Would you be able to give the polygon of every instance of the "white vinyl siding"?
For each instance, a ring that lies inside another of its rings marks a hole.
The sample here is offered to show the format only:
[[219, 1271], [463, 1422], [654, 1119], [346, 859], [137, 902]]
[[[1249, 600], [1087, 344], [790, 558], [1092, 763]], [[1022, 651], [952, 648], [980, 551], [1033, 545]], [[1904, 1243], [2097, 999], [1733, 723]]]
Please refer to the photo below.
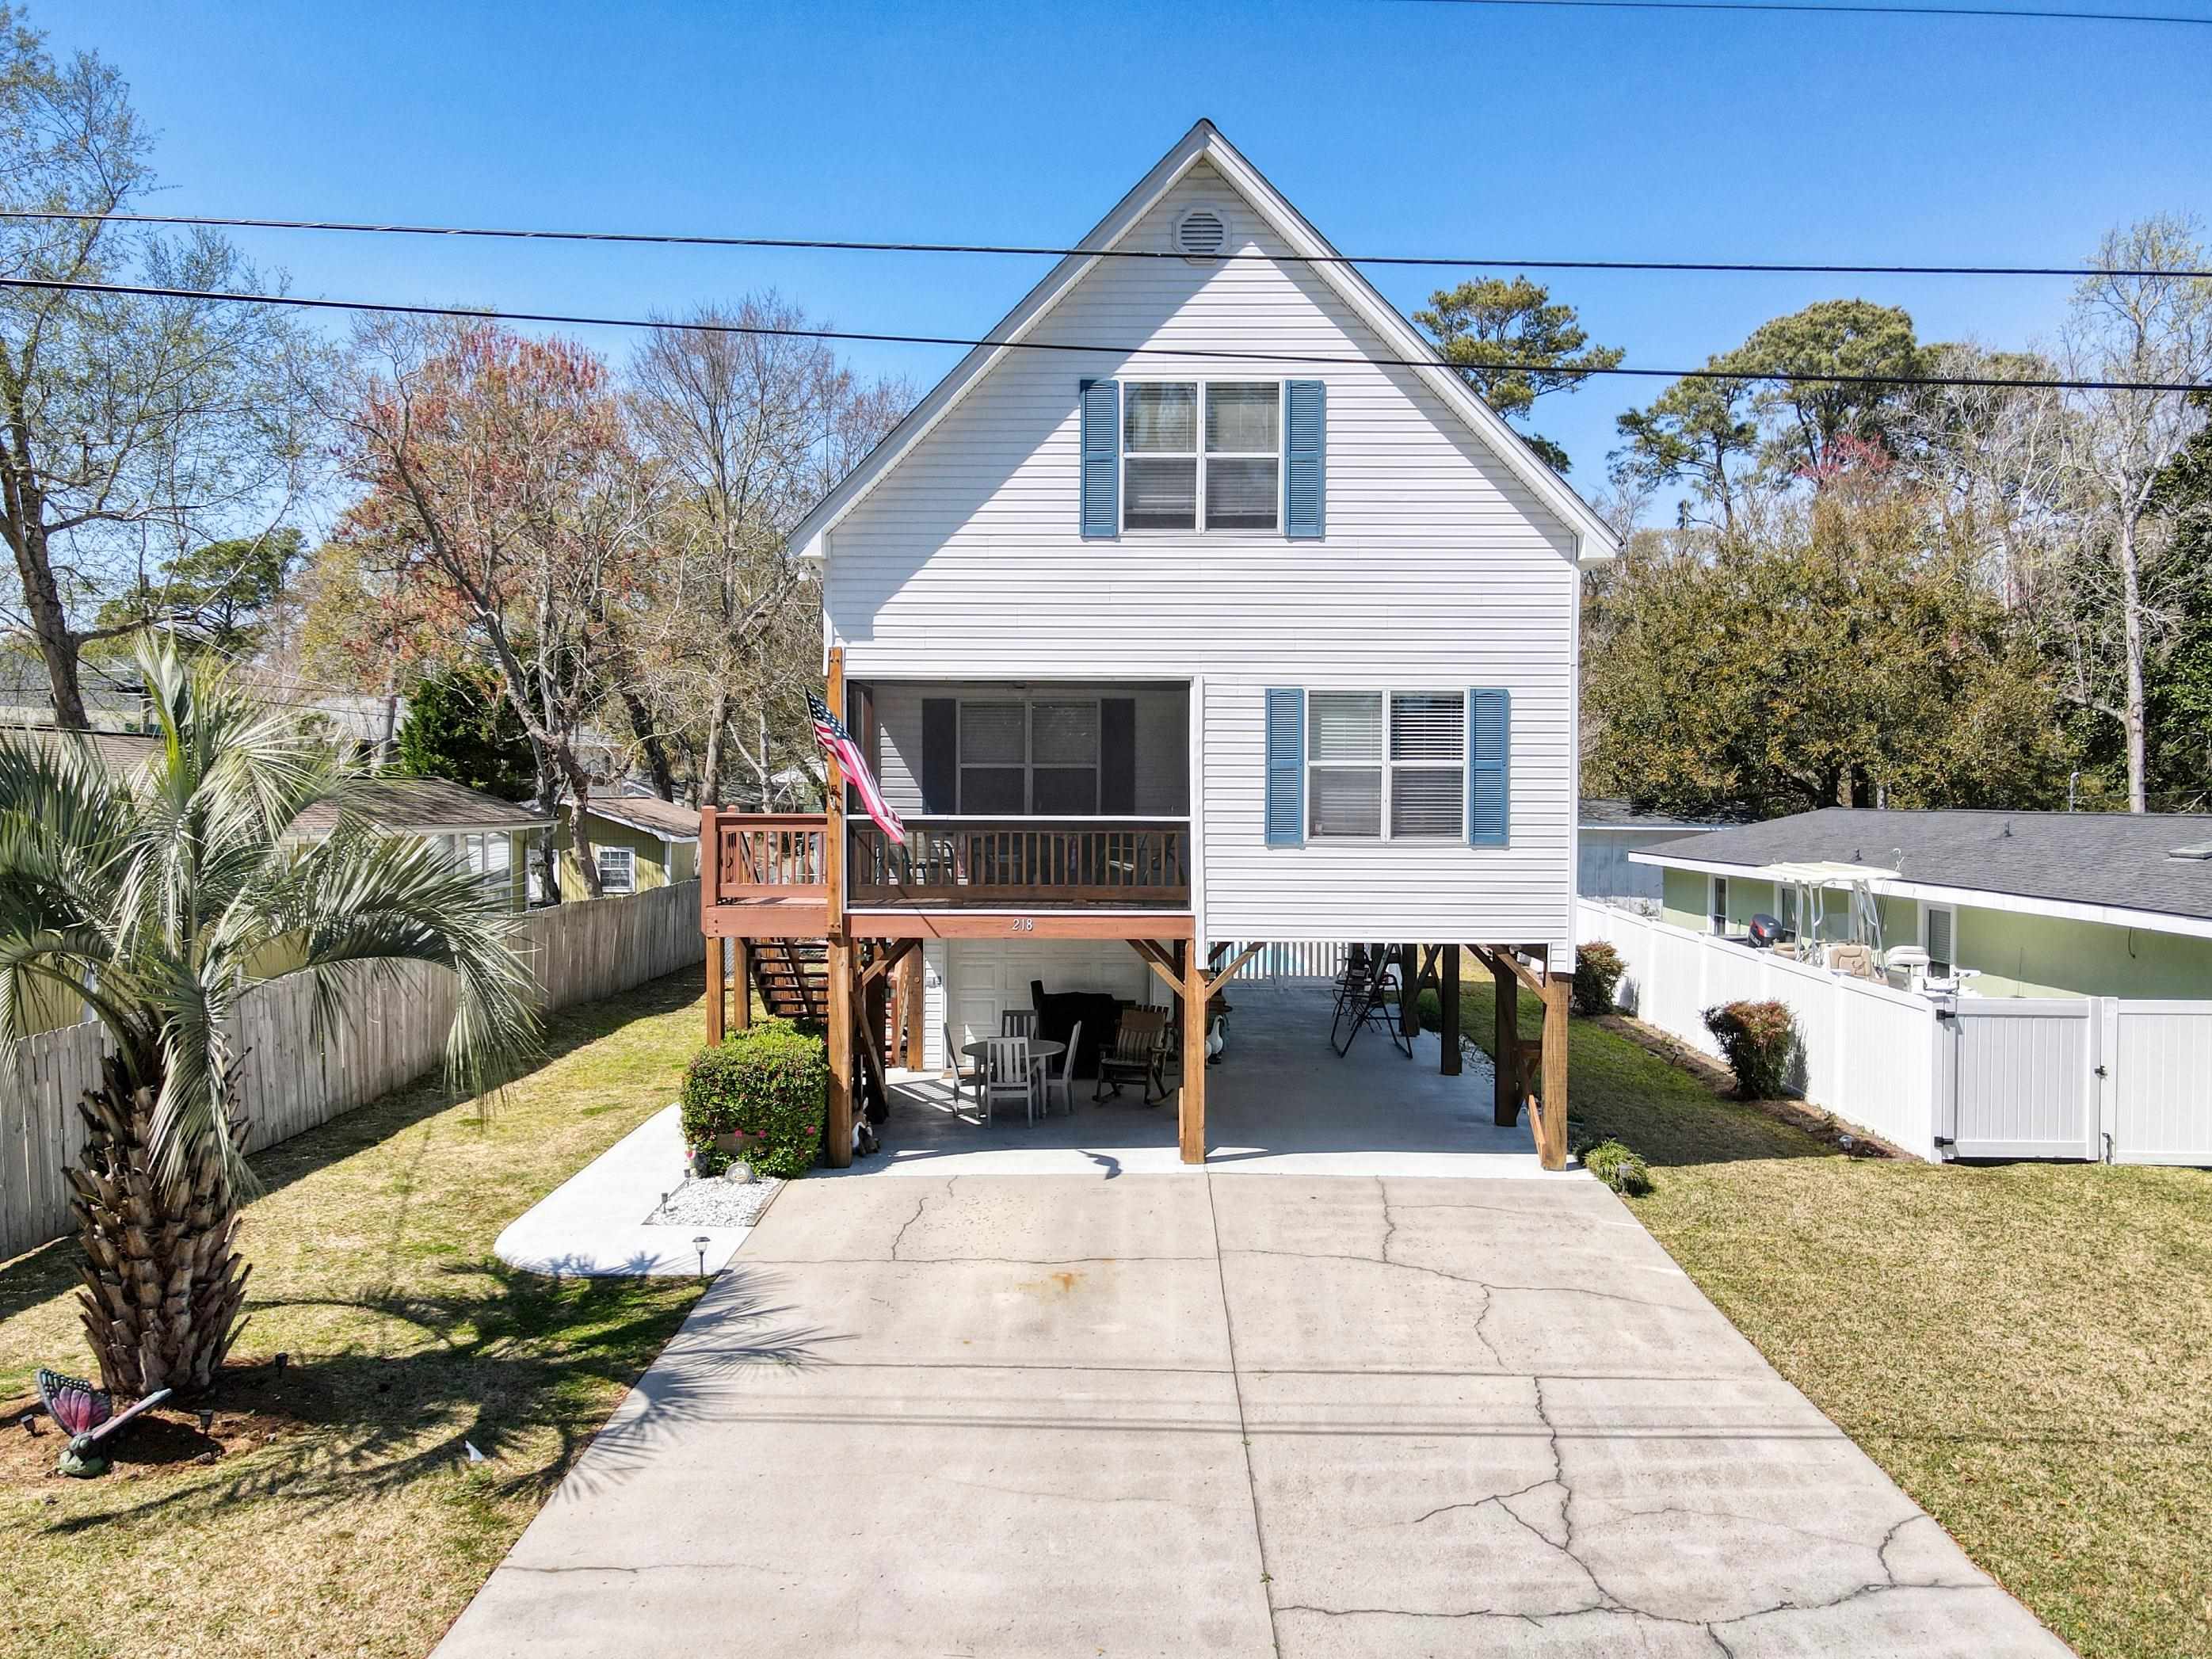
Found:
[[[1240, 258], [1197, 268], [1178, 260], [1105, 261], [1032, 331], [1031, 338], [1284, 355], [1282, 362], [1192, 359], [1191, 381], [1315, 379], [1327, 386], [1328, 539], [1149, 532], [1104, 544], [1079, 538], [1078, 385], [1090, 377], [1139, 378], [1159, 361], [1029, 349], [1008, 353], [830, 535], [823, 578], [830, 640], [845, 647], [848, 678], [873, 683], [996, 679], [1094, 684], [1127, 679], [1192, 682], [1204, 927], [1209, 939], [1322, 940], [1382, 937], [1570, 943], [1574, 861], [1577, 573], [1573, 536], [1413, 372], [1356, 363], [1299, 363], [1297, 357], [1393, 356], [1310, 268]], [[1285, 685], [1316, 690], [1497, 687], [1510, 692], [1513, 726], [1510, 846], [1474, 849], [1456, 837], [1388, 848], [1348, 840], [1270, 849], [1265, 843], [1264, 691]], [[1236, 202], [1222, 178], [1201, 163], [1131, 231], [1129, 246], [1168, 247], [1174, 215], [1195, 199]], [[1275, 246], [1253, 212], [1231, 206], [1237, 250]], [[906, 762], [919, 764], [919, 709]]]

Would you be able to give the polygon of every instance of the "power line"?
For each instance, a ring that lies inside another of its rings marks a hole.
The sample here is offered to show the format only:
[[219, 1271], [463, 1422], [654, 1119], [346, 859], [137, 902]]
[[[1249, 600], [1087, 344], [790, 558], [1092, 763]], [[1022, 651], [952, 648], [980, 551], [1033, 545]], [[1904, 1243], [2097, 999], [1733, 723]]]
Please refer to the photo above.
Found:
[[1994, 18], [2212, 27], [2212, 18], [2192, 15], [2011, 8], [1820, 3], [1810, 0], [1415, 0], [1419, 3], [1492, 6], [1662, 11], [1736, 12], [1990, 19]]
[[[1062, 258], [1075, 255], [1103, 259], [1180, 260], [1187, 257], [1175, 250], [1117, 247], [1097, 249], [1019, 244], [987, 244], [574, 230], [184, 215], [132, 214], [17, 209], [0, 210], [0, 219], [110, 222], [174, 227], [382, 234], [428, 238], [472, 239], [814, 252]], [[1220, 262], [1248, 260], [1322, 265], [1547, 270], [1702, 274], [1941, 276], [1944, 276], [2080, 278], [2212, 277], [2212, 270], [2041, 266], [1486, 258], [1468, 256], [1306, 254], [1228, 252], [1212, 257]], [[1500, 3], [1601, 3], [1601, 0], [1497, 0]], [[1682, 9], [1657, 0], [1634, 0], [1635, 3]], [[1604, 4], [1628, 4], [1632, 0], [1601, 0]]]
[[152, 285], [82, 282], [0, 276], [0, 288], [277, 306], [358, 313], [550, 325], [808, 339], [864, 343], [1050, 351], [1253, 363], [1441, 369], [1472, 368], [1489, 373], [1569, 373], [1577, 377], [1602, 375], [1651, 379], [1891, 386], [1955, 386], [2023, 390], [2111, 391], [2190, 393], [2208, 390], [2206, 383], [2077, 380], [2034, 377], [1840, 374], [1781, 370], [1747, 372], [1708, 368], [1683, 369], [1616, 366], [1563, 368], [1559, 364], [1508, 362], [1460, 366], [1436, 358], [1404, 358], [1098, 344], [701, 322], [221, 291]]

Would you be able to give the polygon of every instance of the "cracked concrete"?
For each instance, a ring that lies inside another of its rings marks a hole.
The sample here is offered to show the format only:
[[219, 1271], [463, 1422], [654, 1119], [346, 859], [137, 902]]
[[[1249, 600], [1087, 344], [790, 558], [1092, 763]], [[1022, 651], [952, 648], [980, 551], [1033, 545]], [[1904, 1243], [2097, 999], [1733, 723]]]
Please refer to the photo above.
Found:
[[794, 1182], [451, 1632], [440, 1656], [956, 1655], [1599, 1656], [1758, 1659], [1820, 1654], [1999, 1659], [2067, 1652], [1735, 1332], [1611, 1194], [1589, 1181], [1120, 1175], [1114, 1178], [971, 1176]]

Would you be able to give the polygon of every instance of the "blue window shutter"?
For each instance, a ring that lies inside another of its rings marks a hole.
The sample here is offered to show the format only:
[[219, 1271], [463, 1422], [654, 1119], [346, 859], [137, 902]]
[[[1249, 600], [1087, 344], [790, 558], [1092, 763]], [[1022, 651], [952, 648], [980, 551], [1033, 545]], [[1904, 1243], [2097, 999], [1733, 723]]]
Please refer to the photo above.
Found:
[[1285, 383], [1286, 414], [1285, 423], [1285, 534], [1291, 539], [1320, 539], [1324, 535], [1326, 385], [1319, 380], [1294, 380]]
[[1468, 691], [1468, 841], [1477, 847], [1504, 847], [1510, 844], [1510, 698], [1506, 690], [1477, 688]]
[[1084, 538], [1114, 538], [1118, 532], [1119, 434], [1119, 389], [1117, 381], [1086, 380], [1080, 382], [1080, 533]]
[[1265, 841], [1271, 847], [1300, 847], [1304, 840], [1304, 693], [1299, 689], [1271, 689], [1266, 691], [1266, 776]]

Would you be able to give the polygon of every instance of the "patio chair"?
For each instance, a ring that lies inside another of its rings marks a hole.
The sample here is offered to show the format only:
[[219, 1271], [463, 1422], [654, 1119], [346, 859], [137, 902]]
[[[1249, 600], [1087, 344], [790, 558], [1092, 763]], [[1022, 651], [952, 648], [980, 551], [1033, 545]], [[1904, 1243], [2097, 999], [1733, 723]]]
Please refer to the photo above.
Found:
[[1347, 963], [1339, 987], [1330, 1030], [1330, 1045], [1340, 1058], [1346, 1057], [1360, 1030], [1371, 1024], [1385, 1031], [1393, 1043], [1409, 1059], [1412, 1055], [1412, 1043], [1402, 1025], [1403, 987], [1395, 964], [1386, 959], [1378, 964], [1357, 955]]
[[1000, 1036], [1033, 1037], [1038, 1035], [1036, 1029], [1037, 1016], [1033, 1009], [1009, 1009], [1002, 1010]]
[[1133, 1006], [1123, 1011], [1112, 1042], [1101, 1049], [1094, 1102], [1119, 1095], [1124, 1082], [1139, 1082], [1144, 1087], [1146, 1106], [1155, 1106], [1168, 1095], [1164, 1074], [1169, 1020], [1165, 1009]]
[[957, 1111], [963, 1095], [963, 1085], [974, 1085], [976, 1090], [979, 1106], [982, 1104], [981, 1083], [981, 1069], [968, 1066], [951, 1026], [947, 1023], [943, 1028], [944, 1050], [947, 1066], [951, 1074], [955, 1107]]
[[1070, 1033], [1059, 1074], [1053, 1075], [1048, 1060], [1040, 1067], [1044, 1108], [1048, 1115], [1056, 1094], [1066, 1113], [1072, 1115], [1073, 1109], [1072, 1088], [1080, 1043], [1082, 1024], [1078, 1022]]
[[991, 1121], [997, 1103], [1019, 1101], [1024, 1106], [1026, 1121], [1034, 1122], [1038, 1102], [1037, 1084], [1027, 1036], [1000, 1036], [986, 1039], [981, 1083], [984, 1121]]

